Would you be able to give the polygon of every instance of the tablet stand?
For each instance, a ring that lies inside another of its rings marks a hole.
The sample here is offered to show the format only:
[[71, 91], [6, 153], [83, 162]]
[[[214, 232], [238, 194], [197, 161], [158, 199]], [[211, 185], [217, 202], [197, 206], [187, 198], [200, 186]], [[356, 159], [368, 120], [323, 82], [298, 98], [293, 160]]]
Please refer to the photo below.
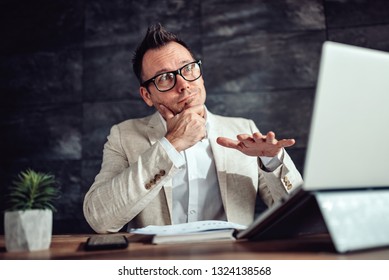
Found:
[[335, 191], [315, 192], [314, 196], [319, 207], [332, 240], [337, 251], [342, 253], [344, 252], [385, 246], [389, 246], [389, 189], [364, 189], [362, 190], [353, 190]]

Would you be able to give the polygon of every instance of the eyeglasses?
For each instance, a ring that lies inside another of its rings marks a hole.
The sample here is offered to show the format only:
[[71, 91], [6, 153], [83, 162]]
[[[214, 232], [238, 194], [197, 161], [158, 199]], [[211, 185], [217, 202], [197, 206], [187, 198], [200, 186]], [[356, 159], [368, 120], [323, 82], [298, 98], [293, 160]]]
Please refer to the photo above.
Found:
[[165, 92], [171, 90], [176, 84], [177, 79], [175, 75], [180, 75], [184, 80], [191, 82], [196, 80], [200, 78], [202, 74], [201, 65], [202, 64], [201, 60], [197, 60], [199, 61], [192, 62], [185, 65], [179, 69], [175, 71], [167, 72], [159, 74], [148, 80], [140, 85], [147, 88], [152, 81], [159, 92]]

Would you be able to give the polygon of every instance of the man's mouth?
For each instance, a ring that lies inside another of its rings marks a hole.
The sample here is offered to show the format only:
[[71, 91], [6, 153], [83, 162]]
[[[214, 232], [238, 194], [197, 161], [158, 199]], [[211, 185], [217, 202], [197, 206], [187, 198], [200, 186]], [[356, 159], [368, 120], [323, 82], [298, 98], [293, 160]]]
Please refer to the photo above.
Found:
[[191, 95], [186, 97], [178, 102], [179, 104], [183, 104], [186, 105], [192, 103], [194, 99], [194, 95], [193, 94]]
[[195, 98], [192, 96], [188, 98], [186, 98], [183, 100], [179, 101], [180, 108], [178, 112], [175, 113], [178, 114], [187, 109], [190, 108], [192, 103], [194, 102]]
[[185, 99], [183, 103], [185, 107], [190, 107], [190, 104], [194, 102], [195, 98], [193, 97], [189, 98], [186, 99], [186, 101]]

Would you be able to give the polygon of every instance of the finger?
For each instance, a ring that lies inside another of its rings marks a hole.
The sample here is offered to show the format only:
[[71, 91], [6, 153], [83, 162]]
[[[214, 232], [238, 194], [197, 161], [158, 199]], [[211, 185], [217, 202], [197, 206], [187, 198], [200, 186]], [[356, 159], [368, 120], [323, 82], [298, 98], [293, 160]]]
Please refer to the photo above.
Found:
[[259, 132], [255, 132], [253, 135], [253, 137], [254, 141], [259, 142], [263, 142], [265, 140], [265, 136], [263, 135]]
[[289, 147], [294, 145], [295, 143], [295, 139], [283, 139], [279, 141], [278, 142], [278, 146], [283, 147]]
[[239, 134], [241, 135], [237, 135], [237, 139], [240, 141], [239, 146], [242, 148], [247, 148], [251, 146], [255, 141], [250, 135], [246, 134]]
[[201, 116], [202, 117], [204, 117], [205, 112], [204, 105], [195, 105], [195, 106], [187, 108], [187, 109], [184, 111], [189, 112], [195, 113]]
[[218, 137], [216, 140], [216, 142], [220, 145], [224, 147], [237, 149], [238, 147], [239, 141], [234, 140], [224, 137]]
[[252, 137], [248, 134], [239, 134], [238, 136], [237, 134], [237, 139], [240, 141], [249, 141], [253, 142], [254, 141]]
[[159, 107], [159, 111], [164, 119], [167, 120], [168, 120], [174, 117], [175, 115], [171, 110], [164, 105], [162, 104], [160, 104]]
[[266, 142], [269, 143], [273, 143], [277, 142], [275, 140], [275, 133], [271, 131], [269, 131], [266, 135]]

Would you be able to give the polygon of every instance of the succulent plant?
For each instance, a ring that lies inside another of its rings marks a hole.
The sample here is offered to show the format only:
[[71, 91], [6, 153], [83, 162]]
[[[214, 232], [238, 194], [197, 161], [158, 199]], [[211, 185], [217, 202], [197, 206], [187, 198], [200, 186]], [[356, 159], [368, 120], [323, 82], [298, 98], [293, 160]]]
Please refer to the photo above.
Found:
[[58, 184], [54, 175], [46, 173], [36, 172], [30, 169], [25, 170], [27, 171], [23, 171], [18, 174], [17, 180], [13, 181], [9, 191], [9, 207], [8, 211], [12, 211], [36, 209], [50, 209], [54, 211], [56, 210], [52, 203], [55, 200], [59, 198], [59, 193], [60, 193]]

